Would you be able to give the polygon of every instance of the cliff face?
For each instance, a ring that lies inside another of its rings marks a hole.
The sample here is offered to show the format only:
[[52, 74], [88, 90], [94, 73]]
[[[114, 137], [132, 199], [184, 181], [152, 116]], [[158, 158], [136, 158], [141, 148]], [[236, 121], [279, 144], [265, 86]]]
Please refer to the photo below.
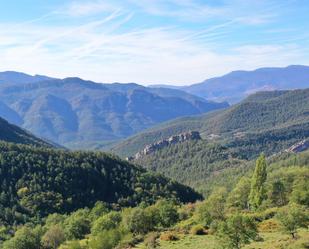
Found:
[[168, 146], [172, 144], [180, 143], [189, 140], [197, 140], [201, 139], [199, 132], [195, 131], [191, 131], [189, 132], [181, 133], [181, 134], [169, 137], [169, 138], [161, 140], [155, 143], [147, 145], [144, 149], [137, 153], [132, 157], [128, 158], [128, 160], [136, 160], [144, 156], [152, 153], [160, 149]]
[[291, 152], [298, 153], [306, 150], [309, 149], [309, 139], [305, 140], [304, 140], [296, 144], [295, 144], [286, 150], [286, 152]]

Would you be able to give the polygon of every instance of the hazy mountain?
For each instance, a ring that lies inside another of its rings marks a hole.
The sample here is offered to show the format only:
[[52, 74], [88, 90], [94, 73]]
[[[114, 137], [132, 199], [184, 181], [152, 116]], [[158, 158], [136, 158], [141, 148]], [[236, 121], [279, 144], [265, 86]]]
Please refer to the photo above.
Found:
[[[253, 145], [256, 143], [255, 139], [261, 139], [265, 142], [269, 140], [275, 146], [279, 140], [290, 141], [289, 144], [303, 138], [309, 137], [309, 88], [302, 90], [274, 91], [259, 92], [250, 96], [241, 102], [226, 109], [217, 111], [211, 113], [193, 117], [186, 117], [167, 122], [159, 125], [146, 131], [133, 136], [121, 142], [112, 149], [112, 151], [122, 156], [130, 156], [141, 150], [145, 145], [153, 143], [161, 139], [191, 130], [198, 130], [204, 137], [217, 138], [221, 140], [239, 138], [245, 138], [250, 140]], [[277, 149], [283, 148], [277, 144]], [[248, 149], [246, 154], [250, 154], [250, 149]]]
[[43, 76], [32, 76], [11, 72], [2, 74], [5, 80], [0, 85], [0, 116], [7, 118], [10, 122], [19, 125], [37, 135], [67, 146], [75, 148], [88, 148], [126, 137], [164, 121], [183, 116], [199, 114], [220, 108], [227, 107], [227, 103], [219, 103], [211, 102], [176, 89], [154, 88], [148, 88], [133, 83], [125, 84], [100, 84], [76, 78], [56, 79], [47, 78]]
[[13, 125], [9, 123], [5, 120], [1, 118], [0, 119], [0, 141], [17, 143], [37, 146], [52, 147], [53, 145], [36, 137], [30, 133], [24, 130], [17, 126]]
[[235, 71], [220, 77], [208, 79], [203, 82], [189, 86], [182, 87], [181, 89], [190, 93], [210, 100], [219, 101], [227, 101], [230, 103], [238, 102], [250, 94], [258, 91], [267, 90], [278, 90], [304, 88], [309, 87], [309, 66], [304, 66], [295, 65], [282, 68], [262, 68], [252, 71]]
[[53, 79], [53, 78], [41, 75], [36, 75], [32, 76], [24, 73], [12, 71], [6, 71], [4, 72], [0, 72], [0, 84], [9, 82], [10, 83], [33, 83], [46, 80], [50, 80]]

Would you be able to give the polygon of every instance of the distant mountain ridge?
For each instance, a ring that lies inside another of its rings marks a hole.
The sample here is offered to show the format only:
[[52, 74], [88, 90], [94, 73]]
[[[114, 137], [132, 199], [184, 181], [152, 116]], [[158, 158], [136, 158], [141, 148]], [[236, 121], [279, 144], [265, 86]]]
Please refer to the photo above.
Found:
[[3, 83], [9, 82], [12, 83], [33, 83], [41, 81], [51, 80], [55, 78], [52, 78], [47, 76], [39, 75], [34, 75], [34, 76], [19, 72], [11, 71], [0, 72], [0, 84]]
[[253, 71], [234, 71], [222, 76], [208, 79], [200, 83], [178, 88], [189, 93], [214, 101], [227, 101], [230, 103], [236, 103], [243, 99], [250, 94], [264, 90], [282, 90], [306, 88], [309, 87], [309, 66], [297, 65], [293, 65], [283, 68], [260, 68]]
[[111, 141], [121, 139], [164, 121], [183, 116], [194, 115], [226, 107], [228, 103], [215, 103], [176, 89], [154, 88], [145, 87], [134, 83], [124, 84], [117, 83], [111, 84], [101, 84], [76, 78], [55, 79], [43, 76], [32, 76], [15, 72], [5, 72], [0, 74], [0, 115], [9, 121], [26, 129], [39, 136], [71, 148], [94, 148], [94, 146], [102, 146]]

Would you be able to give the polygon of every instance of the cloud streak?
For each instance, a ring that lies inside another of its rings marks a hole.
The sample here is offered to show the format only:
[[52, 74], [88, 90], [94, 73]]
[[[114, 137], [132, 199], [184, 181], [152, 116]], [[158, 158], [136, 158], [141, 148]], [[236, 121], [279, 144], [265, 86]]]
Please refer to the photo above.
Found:
[[[170, 1], [150, 1], [142, 0], [137, 3], [133, 0], [129, 0], [125, 4], [103, 1], [81, 2], [73, 2], [62, 6], [41, 17], [26, 22], [16, 23], [0, 23], [0, 55], [2, 59], [0, 70], [16, 70], [31, 73], [45, 74], [57, 77], [77, 76], [101, 82], [136, 82], [146, 84], [166, 83], [177, 84], [188, 84], [201, 81], [207, 78], [238, 69], [252, 69], [263, 66], [283, 66], [299, 62], [307, 64], [308, 52], [297, 41], [304, 41], [308, 38], [308, 34], [298, 35], [292, 38], [284, 36], [286, 32], [277, 32], [275, 38], [272, 32], [265, 32], [274, 26], [269, 26], [275, 19], [280, 17], [280, 12], [274, 12], [277, 7], [281, 11], [282, 6], [268, 3], [263, 5], [259, 3], [254, 4], [256, 16], [247, 14], [248, 5], [246, 1], [236, 0], [239, 8], [238, 12], [232, 15], [231, 1], [227, 1], [221, 6], [215, 6], [203, 5], [192, 0]], [[176, 21], [170, 22], [157, 21], [157, 15], [183, 19], [180, 23]], [[197, 13], [195, 18], [185, 25], [188, 13]], [[175, 11], [169, 14], [168, 11], [172, 4], [176, 4]], [[244, 28], [253, 37], [245, 37]], [[47, 23], [43, 21], [50, 18], [57, 21]], [[145, 15], [149, 18], [141, 21], [141, 15]], [[199, 18], [199, 22], [192, 27], [191, 22], [196, 22]], [[253, 25], [257, 30], [246, 29]], [[276, 14], [268, 14], [269, 10]], [[62, 25], [61, 20], [67, 21]]]

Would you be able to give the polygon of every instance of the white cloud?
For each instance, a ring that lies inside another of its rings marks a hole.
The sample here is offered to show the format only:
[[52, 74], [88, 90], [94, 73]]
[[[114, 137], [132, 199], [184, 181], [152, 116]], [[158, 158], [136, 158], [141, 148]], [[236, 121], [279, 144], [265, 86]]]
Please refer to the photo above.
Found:
[[112, 4], [106, 1], [99, 0], [97, 1], [75, 1], [70, 3], [70, 4], [63, 6], [61, 10], [56, 11], [56, 13], [61, 14], [63, 14], [75, 17], [98, 14], [99, 13], [105, 12], [110, 13], [108, 12], [113, 12], [120, 9], [121, 8], [114, 4]]
[[[1, 61], [0, 70], [15, 70], [35, 74], [45, 74], [57, 77], [77, 76], [101, 82], [134, 82], [148, 84], [160, 83], [183, 84], [193, 83], [237, 69], [252, 69], [263, 66], [284, 66], [290, 64], [309, 62], [304, 54], [304, 49], [295, 44], [296, 37], [284, 43], [274, 40], [270, 43], [264, 42], [240, 45], [236, 42], [232, 45], [229, 39], [234, 28], [240, 26], [245, 22], [257, 25], [275, 16], [269, 16], [264, 8], [255, 15], [243, 14], [247, 7], [242, 5], [239, 0], [239, 5], [244, 6], [234, 15], [230, 15], [231, 10], [227, 6], [230, 2], [220, 7], [204, 7], [201, 11], [195, 1], [189, 0], [181, 0], [176, 2], [181, 7], [171, 14], [183, 18], [189, 14], [199, 16], [197, 12], [206, 14], [219, 16], [223, 13], [227, 14], [228, 18], [195, 30], [175, 26], [163, 26], [151, 27], [143, 24], [129, 28], [125, 26], [139, 13], [135, 10], [122, 8], [115, 5], [107, 5], [104, 1], [84, 2], [76, 2], [66, 7], [62, 13], [58, 12], [53, 18], [64, 17], [61, 15], [74, 15], [73, 19], [80, 18], [78, 24], [74, 22], [61, 24], [45, 25], [40, 21], [33, 21], [20, 24], [0, 23], [0, 53]], [[166, 8], [165, 1], [149, 1], [141, 0], [143, 4], [155, 13], [165, 14]], [[95, 15], [90, 19], [83, 19], [85, 15]], [[96, 15], [102, 11], [104, 15]], [[187, 13], [184, 8], [189, 8]], [[219, 48], [224, 47], [224, 52]]]

